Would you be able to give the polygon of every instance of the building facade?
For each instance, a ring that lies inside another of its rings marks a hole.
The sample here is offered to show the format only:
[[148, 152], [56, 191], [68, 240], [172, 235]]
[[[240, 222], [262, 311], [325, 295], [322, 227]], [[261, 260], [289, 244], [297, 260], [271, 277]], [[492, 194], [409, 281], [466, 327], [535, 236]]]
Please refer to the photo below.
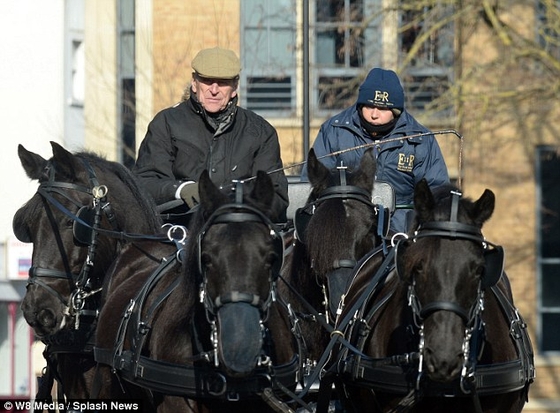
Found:
[[[486, 187], [495, 191], [497, 202], [495, 214], [485, 228], [487, 238], [506, 247], [506, 270], [511, 280], [517, 306], [527, 322], [536, 351], [537, 380], [532, 387], [526, 411], [549, 412], [560, 410], [560, 331], [557, 327], [560, 311], [560, 240], [558, 179], [559, 118], [557, 69], [559, 57], [558, 30], [553, 24], [560, 6], [557, 0], [532, 1], [505, 0], [490, 7], [486, 2], [466, 1], [443, 5], [439, 2], [426, 2], [378, 0], [189, 0], [104, 0], [60, 1], [58, 19], [63, 35], [55, 43], [62, 46], [60, 52], [60, 101], [61, 119], [58, 140], [72, 149], [82, 146], [131, 166], [148, 124], [157, 111], [179, 102], [191, 76], [190, 62], [201, 48], [220, 46], [235, 50], [241, 58], [240, 104], [264, 116], [278, 129], [286, 173], [297, 178], [301, 164], [323, 120], [354, 102], [359, 84], [374, 65], [396, 70], [404, 81], [409, 111], [432, 130], [454, 129], [462, 135], [438, 135], [450, 172], [467, 195], [477, 199]], [[48, 155], [48, 133], [41, 129], [30, 148]], [[550, 58], [526, 60], [531, 51], [539, 50]], [[14, 171], [21, 169], [15, 160]]]

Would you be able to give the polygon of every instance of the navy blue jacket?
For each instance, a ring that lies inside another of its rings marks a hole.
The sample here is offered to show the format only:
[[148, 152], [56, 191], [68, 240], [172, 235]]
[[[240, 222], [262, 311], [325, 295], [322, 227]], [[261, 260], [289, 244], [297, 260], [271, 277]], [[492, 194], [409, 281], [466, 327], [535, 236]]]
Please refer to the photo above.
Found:
[[[377, 163], [377, 169], [376, 180], [384, 181], [392, 185], [395, 190], [397, 206], [402, 205], [412, 205], [415, 184], [424, 177], [432, 188], [449, 182], [448, 171], [442, 154], [434, 135], [394, 141], [383, 144], [384, 140], [412, 135], [431, 131], [422, 125], [410, 114], [406, 110], [400, 115], [394, 128], [389, 134], [377, 141], [361, 127], [356, 104], [327, 120], [321, 127], [313, 146], [316, 156], [319, 157], [338, 151], [366, 144], [378, 143], [373, 145]], [[330, 169], [334, 168], [342, 163], [350, 169], [357, 168], [366, 147], [334, 156], [328, 156], [319, 160]], [[393, 216], [390, 228], [397, 232], [406, 231], [406, 209], [398, 209]], [[307, 169], [305, 164], [302, 171], [302, 180], [307, 181]]]

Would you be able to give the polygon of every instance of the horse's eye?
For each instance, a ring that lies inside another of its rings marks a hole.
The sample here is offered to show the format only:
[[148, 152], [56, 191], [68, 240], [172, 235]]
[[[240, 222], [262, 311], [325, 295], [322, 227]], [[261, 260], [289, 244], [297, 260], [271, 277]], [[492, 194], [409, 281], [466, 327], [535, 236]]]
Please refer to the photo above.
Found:
[[485, 271], [485, 266], [483, 265], [478, 265], [475, 270], [474, 273], [476, 278], [479, 279], [482, 277]]
[[267, 269], [271, 268], [279, 259], [278, 254], [271, 252], [268, 255], [266, 262]]
[[416, 264], [415, 264], [411, 272], [413, 274], [417, 277], [421, 277], [423, 276], [425, 272], [424, 265], [420, 262]]

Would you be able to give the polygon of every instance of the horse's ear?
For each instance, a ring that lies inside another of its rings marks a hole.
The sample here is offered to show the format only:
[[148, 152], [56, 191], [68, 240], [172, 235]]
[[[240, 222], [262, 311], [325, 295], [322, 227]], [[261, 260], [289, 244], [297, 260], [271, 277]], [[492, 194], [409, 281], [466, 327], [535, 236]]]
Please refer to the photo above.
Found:
[[220, 206], [226, 203], [228, 200], [227, 196], [222, 193], [219, 189], [212, 181], [207, 170], [205, 170], [201, 173], [198, 184], [198, 188], [201, 206], [203, 207], [204, 211], [209, 214], [216, 210]]
[[495, 204], [495, 197], [494, 193], [490, 189], [486, 189], [482, 195], [474, 204], [473, 213], [473, 217], [475, 221], [478, 226], [482, 226], [484, 222], [485, 222], [491, 217], [494, 210]]
[[360, 161], [359, 170], [356, 171], [356, 178], [363, 182], [364, 187], [370, 189], [368, 190], [373, 191], [374, 181], [375, 176], [377, 167], [377, 163], [373, 154], [373, 149], [369, 147], [364, 153]]
[[48, 161], [39, 155], [29, 151], [25, 149], [23, 145], [19, 144], [18, 147], [18, 156], [20, 159], [22, 166], [25, 171], [27, 176], [31, 179], [35, 180], [39, 180], [43, 174]]
[[316, 156], [313, 148], [311, 148], [308, 154], [308, 158], [307, 162], [308, 172], [309, 181], [313, 187], [317, 187], [321, 183], [325, 183], [326, 187], [326, 182], [330, 174], [329, 169], [318, 160]]
[[414, 194], [414, 208], [419, 222], [428, 222], [433, 220], [434, 216], [433, 211], [435, 207], [435, 203], [433, 195], [428, 185], [427, 181], [424, 177], [421, 181], [416, 184]]
[[373, 152], [373, 148], [368, 148], [364, 153], [361, 159], [360, 164], [360, 170], [372, 176], [375, 175], [377, 167], [377, 163]]
[[59, 144], [53, 141], [50, 141], [53, 152], [53, 162], [55, 166], [56, 173], [70, 179], [75, 179], [82, 164], [79, 162], [77, 157], [68, 151]]
[[251, 192], [251, 198], [259, 205], [262, 211], [268, 211], [272, 205], [275, 193], [273, 183], [268, 173], [263, 171], [257, 171], [256, 180], [253, 188]]

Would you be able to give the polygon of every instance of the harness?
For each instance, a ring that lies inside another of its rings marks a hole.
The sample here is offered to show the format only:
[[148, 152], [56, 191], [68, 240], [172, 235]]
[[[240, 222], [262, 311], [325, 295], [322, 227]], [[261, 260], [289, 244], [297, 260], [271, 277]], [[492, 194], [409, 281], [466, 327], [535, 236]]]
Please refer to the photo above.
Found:
[[[110, 204], [107, 200], [107, 186], [99, 184], [95, 172], [87, 160], [81, 159], [88, 174], [89, 187], [55, 180], [55, 170], [52, 164], [48, 168], [49, 179], [39, 185], [37, 192], [41, 195], [47, 216], [55, 233], [57, 244], [65, 270], [30, 266], [27, 285], [37, 285], [44, 289], [61, 303], [64, 309], [61, 329], [68, 320], [74, 318], [74, 329], [62, 329], [56, 333], [42, 339], [46, 346], [43, 355], [47, 363], [38, 384], [37, 399], [51, 400], [51, 391], [54, 381], [58, 381], [58, 400], [64, 400], [63, 378], [59, 376], [57, 354], [73, 354], [92, 355], [93, 339], [98, 311], [98, 303], [95, 299], [101, 291], [98, 280], [92, 280], [90, 271], [93, 267], [98, 245], [98, 231], [103, 213], [115, 230], [118, 226]], [[50, 204], [74, 220], [73, 232], [75, 241], [80, 247], [87, 247], [87, 256], [78, 274], [71, 271], [66, 252], [58, 231]], [[59, 291], [50, 286], [44, 279], [67, 280], [72, 290], [67, 300]], [[92, 196], [92, 205], [83, 205], [68, 195], [66, 191], [74, 191]], [[56, 194], [63, 197], [79, 208], [76, 216], [72, 213], [53, 196]], [[83, 225], [90, 227], [92, 231], [84, 231]]]
[[[386, 190], [384, 182], [376, 181], [373, 188], [382, 187], [378, 194], [374, 194], [358, 186], [348, 184], [347, 177], [347, 167], [342, 165], [337, 167], [339, 178], [339, 185], [328, 187], [321, 191], [315, 199], [309, 202], [303, 207], [296, 210], [294, 222], [295, 230], [295, 235], [303, 244], [307, 244], [306, 229], [316, 210], [323, 202], [331, 200], [339, 200], [344, 201], [351, 200], [364, 204], [376, 217], [376, 235], [381, 241], [383, 249], [387, 250], [385, 239], [388, 233], [391, 214], [394, 202], [394, 192]], [[326, 322], [328, 326], [336, 320], [341, 311], [340, 307], [341, 297], [347, 289], [346, 280], [352, 280], [351, 274], [357, 263], [357, 259], [349, 258], [333, 260], [332, 269], [325, 276], [328, 286], [321, 282], [324, 301]]]
[[[225, 205], [217, 209], [208, 219], [200, 232], [192, 242], [196, 242], [196, 255], [198, 271], [202, 278], [200, 285], [200, 303], [212, 330], [211, 337], [212, 349], [201, 350], [179, 364], [153, 359], [143, 351], [156, 311], [180, 284], [180, 278], [174, 279], [163, 292], [158, 295], [148, 308], [147, 301], [150, 294], [165, 277], [176, 264], [175, 254], [163, 260], [136, 296], [129, 304], [122, 318], [114, 348], [110, 349], [94, 348], [95, 361], [109, 365], [124, 379], [145, 388], [166, 394], [198, 399], [204, 398], [234, 401], [257, 396], [277, 402], [276, 394], [291, 394], [289, 388], [295, 386], [299, 378], [301, 357], [297, 353], [288, 363], [281, 365], [272, 365], [269, 356], [263, 357], [254, 371], [249, 377], [241, 378], [230, 377], [222, 371], [218, 358], [218, 347], [215, 318], [219, 308], [228, 303], [244, 303], [257, 307], [265, 320], [272, 302], [276, 300], [275, 283], [282, 264], [284, 244], [281, 236], [271, 222], [261, 211], [244, 204], [237, 203]], [[202, 257], [202, 244], [209, 228], [214, 224], [253, 222], [263, 223], [269, 228], [275, 250], [280, 259], [272, 268], [269, 293], [267, 297], [241, 291], [233, 291], [217, 297], [211, 297], [206, 288], [206, 272]], [[194, 323], [191, 327], [196, 342], [197, 327]], [[295, 315], [290, 313], [291, 322], [295, 325]]]
[[[108, 189], [106, 185], [101, 185], [93, 168], [86, 158], [80, 158], [87, 174], [89, 186], [55, 180], [55, 166], [50, 162], [46, 168], [48, 179], [40, 183], [37, 192], [41, 197], [48, 218], [55, 235], [56, 243], [60, 253], [63, 270], [46, 268], [35, 265], [29, 269], [28, 285], [40, 286], [62, 304], [64, 317], [60, 331], [41, 339], [46, 345], [44, 353], [47, 364], [43, 372], [43, 376], [39, 383], [37, 399], [48, 399], [55, 380], [59, 383], [58, 390], [60, 400], [64, 400], [63, 378], [59, 377], [57, 366], [58, 362], [56, 356], [60, 354], [73, 354], [91, 357], [93, 353], [93, 342], [99, 308], [99, 300], [101, 289], [101, 276], [92, 276], [92, 272], [98, 252], [100, 233], [121, 241], [144, 239], [162, 240], [163, 237], [128, 234], [120, 231], [111, 204], [107, 199]], [[70, 269], [69, 258], [59, 233], [57, 224], [51, 207], [56, 208], [72, 221], [74, 242], [79, 248], [87, 248], [86, 257], [78, 273]], [[68, 280], [71, 291], [68, 299], [46, 282], [49, 280]], [[91, 202], [84, 204], [72, 197], [68, 192], [75, 192], [91, 196]], [[75, 214], [58, 200], [62, 197], [78, 208]], [[27, 234], [18, 233], [18, 238], [24, 242], [31, 242]], [[101, 228], [103, 216], [107, 221], [112, 229]], [[74, 321], [72, 328], [64, 328], [73, 317]]]
[[[341, 344], [341, 350], [333, 367], [343, 384], [347, 382], [376, 391], [392, 393], [404, 396], [392, 412], [407, 411], [425, 396], [442, 397], [472, 397], [476, 412], [482, 412], [479, 396], [496, 395], [526, 389], [533, 382], [535, 375], [532, 347], [525, 323], [513, 305], [496, 285], [503, 272], [503, 248], [485, 240], [479, 228], [457, 222], [457, 212], [460, 193], [453, 193], [450, 221], [424, 223], [409, 240], [401, 240], [391, 251], [372, 279], [369, 286], [362, 294], [344, 319], [335, 327], [357, 341], [356, 348]], [[415, 294], [414, 283], [409, 286], [408, 300], [416, 325], [411, 327], [419, 339], [418, 351], [411, 353], [381, 358], [372, 358], [363, 353], [370, 330], [368, 323], [386, 304], [396, 290], [389, 290], [366, 314], [366, 309], [374, 294], [381, 292], [381, 286], [395, 274], [399, 275], [399, 257], [406, 244], [425, 237], [440, 237], [469, 240], [483, 245], [486, 268], [480, 284], [476, 301], [468, 312], [454, 302], [437, 301], [421, 305]], [[423, 380], [423, 321], [436, 311], [450, 311], [458, 315], [466, 325], [463, 347], [463, 366], [459, 380], [447, 384]], [[486, 365], [477, 363], [484, 338], [484, 326], [481, 317], [484, 306], [484, 292], [486, 288], [494, 295], [510, 327], [510, 334], [518, 356], [516, 360]], [[324, 403], [316, 411], [323, 411], [326, 407]], [[330, 377], [331, 384], [335, 377]]]

